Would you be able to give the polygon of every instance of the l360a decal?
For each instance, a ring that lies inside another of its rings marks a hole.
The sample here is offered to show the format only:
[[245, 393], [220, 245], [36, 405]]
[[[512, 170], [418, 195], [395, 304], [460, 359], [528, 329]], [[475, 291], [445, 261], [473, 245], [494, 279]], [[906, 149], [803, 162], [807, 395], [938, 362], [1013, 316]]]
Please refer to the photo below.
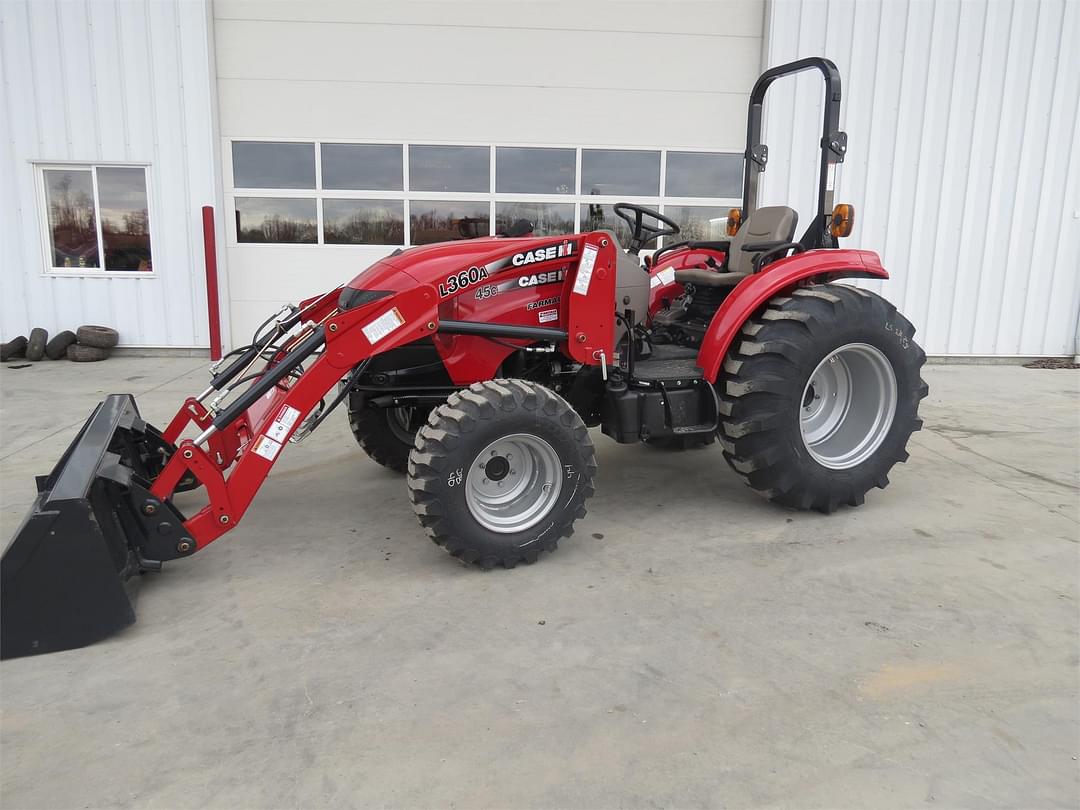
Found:
[[475, 284], [489, 277], [486, 267], [478, 267], [474, 266], [466, 270], [450, 276], [438, 286], [439, 297], [446, 297], [466, 288], [471, 284]]

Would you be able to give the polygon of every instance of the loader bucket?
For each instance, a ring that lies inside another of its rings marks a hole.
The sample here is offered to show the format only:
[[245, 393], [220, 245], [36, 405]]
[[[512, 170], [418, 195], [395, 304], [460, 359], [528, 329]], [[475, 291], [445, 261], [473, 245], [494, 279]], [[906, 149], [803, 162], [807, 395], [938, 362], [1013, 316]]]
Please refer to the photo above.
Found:
[[159, 523], [182, 532], [182, 518], [168, 502], [155, 504], [151, 511], [161, 514], [151, 521], [136, 510], [134, 499], [148, 499], [149, 481], [135, 473], [160, 464], [152, 460], [165, 448], [158, 432], [142, 421], [131, 395], [111, 395], [100, 403], [48, 477], [38, 477], [38, 495], [25, 521], [0, 558], [0, 657], [4, 659], [82, 647], [104, 638], [136, 621], [128, 590], [133, 574], [161, 567], [155, 560], [145, 558], [147, 528], [156, 529]]

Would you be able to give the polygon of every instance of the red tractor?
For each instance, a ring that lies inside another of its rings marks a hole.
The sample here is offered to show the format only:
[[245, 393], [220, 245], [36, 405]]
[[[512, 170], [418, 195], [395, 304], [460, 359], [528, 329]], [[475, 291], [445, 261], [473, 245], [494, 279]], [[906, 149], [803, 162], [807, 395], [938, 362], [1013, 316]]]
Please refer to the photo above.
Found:
[[[346, 399], [353, 433], [373, 460], [405, 474], [413, 507], [428, 536], [460, 560], [487, 568], [535, 561], [585, 516], [597, 466], [590, 426], [617, 441], [677, 444], [720, 441], [725, 459], [751, 487], [781, 505], [824, 511], [861, 504], [868, 489], [885, 486], [919, 420], [916, 410], [927, 389], [919, 374], [926, 356], [913, 340], [913, 327], [889, 302], [863, 289], [834, 283], [841, 278], [888, 278], [875, 252], [837, 248], [852, 227], [852, 207], [832, 203], [834, 167], [845, 159], [846, 135], [837, 128], [841, 80], [833, 62], [813, 57], [769, 70], [758, 79], [750, 98], [742, 207], [728, 217], [729, 241], [675, 241], [641, 262], [638, 253], [659, 237], [677, 237], [679, 225], [655, 211], [626, 203], [614, 207], [633, 233], [625, 250], [610, 230], [536, 238], [527, 224], [504, 236], [476, 238], [396, 251], [337, 289], [282, 310], [215, 368], [208, 389], [186, 401], [163, 432], [143, 422], [131, 395], [110, 395], [100, 404], [50, 475], [38, 478], [38, 500], [2, 559], [2, 657], [12, 657], [86, 645], [135, 621], [124, 583], [169, 561], [192, 555], [237, 525], [286, 444], [306, 436]], [[805, 70], [820, 70], [826, 84], [818, 205], [796, 241], [797, 213], [788, 207], [757, 207], [758, 183], [768, 158], [760, 137], [763, 97], [775, 78]], [[201, 486], [209, 503], [190, 516], [182, 513], [173, 495]]]

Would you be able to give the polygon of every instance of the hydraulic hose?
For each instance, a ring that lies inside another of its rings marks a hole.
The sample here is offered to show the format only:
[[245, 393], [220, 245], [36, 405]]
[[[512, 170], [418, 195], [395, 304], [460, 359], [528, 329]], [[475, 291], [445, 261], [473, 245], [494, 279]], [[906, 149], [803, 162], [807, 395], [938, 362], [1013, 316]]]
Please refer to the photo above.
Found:
[[321, 347], [325, 342], [325, 327], [319, 326], [301, 343], [219, 413], [209, 428], [195, 440], [196, 444], [200, 444], [213, 433], [229, 425], [267, 392]]

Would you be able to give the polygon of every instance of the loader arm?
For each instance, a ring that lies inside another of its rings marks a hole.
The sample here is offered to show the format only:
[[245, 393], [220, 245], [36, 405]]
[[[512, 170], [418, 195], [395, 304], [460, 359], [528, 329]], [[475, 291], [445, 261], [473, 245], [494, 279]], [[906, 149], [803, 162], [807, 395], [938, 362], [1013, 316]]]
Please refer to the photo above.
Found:
[[[308, 329], [292, 341], [289, 351], [232, 405], [223, 410], [204, 431], [207, 443], [224, 434], [227, 446], [238, 444], [241, 450], [227, 474], [197, 440], [184, 439], [151, 488], [151, 494], [164, 502], [188, 471], [206, 487], [211, 502], [183, 524], [195, 544], [188, 554], [202, 548], [235, 526], [247, 510], [282, 449], [314, 408], [352, 368], [378, 352], [387, 351], [436, 331], [438, 321], [435, 289], [424, 286], [373, 301], [342, 313], [336, 313]], [[287, 373], [322, 349], [315, 360], [296, 380], [288, 381]], [[246, 406], [241, 414], [229, 410], [238, 404]]]

